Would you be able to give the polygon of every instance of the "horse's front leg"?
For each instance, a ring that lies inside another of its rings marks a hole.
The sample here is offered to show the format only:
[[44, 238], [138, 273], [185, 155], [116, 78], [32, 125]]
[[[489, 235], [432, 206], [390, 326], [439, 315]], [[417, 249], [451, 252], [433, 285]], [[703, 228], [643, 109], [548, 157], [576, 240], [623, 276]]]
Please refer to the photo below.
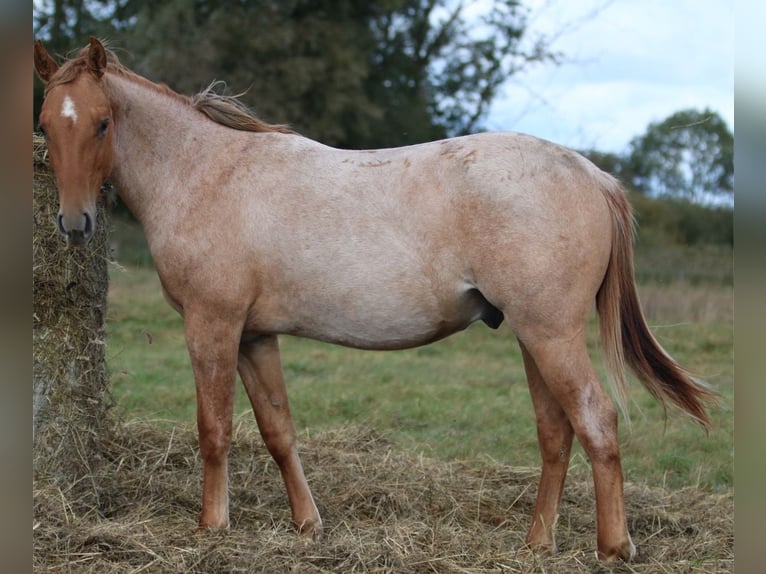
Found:
[[199, 528], [227, 528], [229, 524], [228, 493], [228, 455], [231, 441], [233, 404], [238, 345], [242, 327], [210, 313], [186, 309], [184, 315], [185, 333], [195, 379], [197, 406], [197, 419], [200, 450], [203, 462], [203, 485], [202, 508], [199, 520]]
[[290, 412], [281, 364], [277, 336], [264, 336], [240, 345], [238, 369], [250, 400], [261, 434], [268, 449], [278, 466], [283, 478], [291, 508], [293, 521], [299, 533], [316, 539], [321, 535], [322, 525], [321, 519], [304, 475], [296, 444], [296, 435], [293, 421]]

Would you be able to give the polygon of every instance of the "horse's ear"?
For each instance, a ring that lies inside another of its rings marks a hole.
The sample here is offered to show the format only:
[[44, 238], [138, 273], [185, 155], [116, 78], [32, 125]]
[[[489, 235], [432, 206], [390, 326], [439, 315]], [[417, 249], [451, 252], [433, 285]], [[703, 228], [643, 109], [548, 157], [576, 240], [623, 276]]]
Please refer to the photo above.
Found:
[[88, 63], [89, 69], [98, 79], [103, 75], [107, 65], [107, 58], [104, 46], [97, 38], [90, 36], [90, 45], [88, 53]]
[[34, 63], [37, 74], [43, 82], [47, 83], [57, 70], [59, 66], [46, 50], [41, 40], [37, 40], [34, 46]]

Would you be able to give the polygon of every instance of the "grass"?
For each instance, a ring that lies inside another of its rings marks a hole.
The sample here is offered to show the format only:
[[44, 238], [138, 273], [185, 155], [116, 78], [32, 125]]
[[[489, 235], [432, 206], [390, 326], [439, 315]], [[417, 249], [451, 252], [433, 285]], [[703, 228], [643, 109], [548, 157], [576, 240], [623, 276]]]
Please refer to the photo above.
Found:
[[[377, 429], [404, 448], [419, 450], [444, 461], [487, 459], [520, 466], [538, 466], [539, 460], [533, 414], [519, 351], [512, 333], [505, 327], [494, 333], [480, 324], [429, 347], [397, 352], [358, 351], [290, 337], [281, 338], [282, 355], [294, 419], [300, 432], [310, 434], [352, 423]], [[683, 416], [671, 411], [666, 422], [662, 408], [636, 382], [630, 386], [632, 433], [622, 423], [621, 440], [626, 480], [677, 487], [692, 485], [717, 492], [733, 487], [733, 335], [730, 286], [676, 283], [644, 284], [640, 289], [647, 316], [661, 342], [671, 354], [717, 388], [722, 400], [712, 409], [713, 429], [709, 436]], [[169, 428], [179, 422], [192, 423], [195, 419], [195, 391], [180, 317], [164, 302], [159, 282], [142, 249], [140, 235], [128, 228], [116, 234], [124, 239], [117, 256], [129, 266], [111, 268], [108, 325], [108, 359], [116, 402], [126, 418], [151, 419]], [[595, 321], [590, 321], [589, 346], [599, 372], [603, 373]], [[235, 413], [247, 413], [250, 408], [242, 387], [238, 388]], [[574, 464], [585, 456], [576, 449]]]

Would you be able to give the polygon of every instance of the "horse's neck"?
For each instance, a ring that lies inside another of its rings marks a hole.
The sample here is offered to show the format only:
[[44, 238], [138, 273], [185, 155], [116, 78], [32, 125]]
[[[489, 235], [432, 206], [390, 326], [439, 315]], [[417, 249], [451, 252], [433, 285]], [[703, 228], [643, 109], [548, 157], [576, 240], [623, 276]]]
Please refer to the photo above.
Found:
[[195, 159], [183, 153], [184, 143], [194, 136], [194, 132], [201, 129], [198, 114], [186, 104], [169, 95], [121, 76], [108, 75], [110, 96], [114, 105], [116, 131], [114, 169], [112, 177], [118, 192], [127, 206], [144, 226], [160, 213], [166, 210], [170, 195], [178, 195], [174, 192], [183, 176]]

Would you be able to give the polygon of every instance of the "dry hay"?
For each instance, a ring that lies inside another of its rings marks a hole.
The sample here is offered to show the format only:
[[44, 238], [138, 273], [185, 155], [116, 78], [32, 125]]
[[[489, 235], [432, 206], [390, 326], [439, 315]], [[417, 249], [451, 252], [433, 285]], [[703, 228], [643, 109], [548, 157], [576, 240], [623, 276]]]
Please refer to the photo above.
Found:
[[58, 210], [58, 198], [53, 174], [48, 165], [45, 141], [41, 136], [33, 135], [34, 182], [33, 187], [33, 412], [35, 459], [35, 470], [66, 483], [91, 475], [93, 468], [99, 461], [100, 441], [108, 429], [107, 413], [110, 402], [107, 387], [104, 338], [107, 286], [107, 225], [104, 201], [99, 202], [95, 234], [87, 246], [80, 249], [68, 249], [56, 230], [55, 221]]
[[237, 422], [231, 456], [231, 530], [194, 535], [200, 504], [201, 465], [195, 432], [191, 428], [158, 429], [143, 421], [122, 425], [104, 446], [105, 461], [93, 482], [100, 484], [99, 505], [83, 513], [69, 491], [39, 480], [35, 483], [34, 534], [34, 567], [36, 572], [175, 572], [198, 573], [231, 572], [317, 573], [328, 572], [424, 573], [545, 572], [730, 572], [733, 567], [733, 503], [731, 494], [711, 495], [692, 488], [676, 492], [646, 486], [626, 485], [629, 525], [640, 553], [632, 565], [602, 566], [594, 558], [595, 532], [592, 488], [586, 463], [575, 469], [566, 486], [558, 528], [560, 555], [550, 558], [517, 555], [528, 525], [538, 474], [535, 469], [520, 469], [498, 464], [445, 463], [395, 449], [384, 437], [369, 429], [347, 428], [302, 438], [301, 451], [308, 477], [325, 522], [325, 535], [320, 543], [307, 542], [293, 534], [286, 497], [279, 474], [249, 418]]

